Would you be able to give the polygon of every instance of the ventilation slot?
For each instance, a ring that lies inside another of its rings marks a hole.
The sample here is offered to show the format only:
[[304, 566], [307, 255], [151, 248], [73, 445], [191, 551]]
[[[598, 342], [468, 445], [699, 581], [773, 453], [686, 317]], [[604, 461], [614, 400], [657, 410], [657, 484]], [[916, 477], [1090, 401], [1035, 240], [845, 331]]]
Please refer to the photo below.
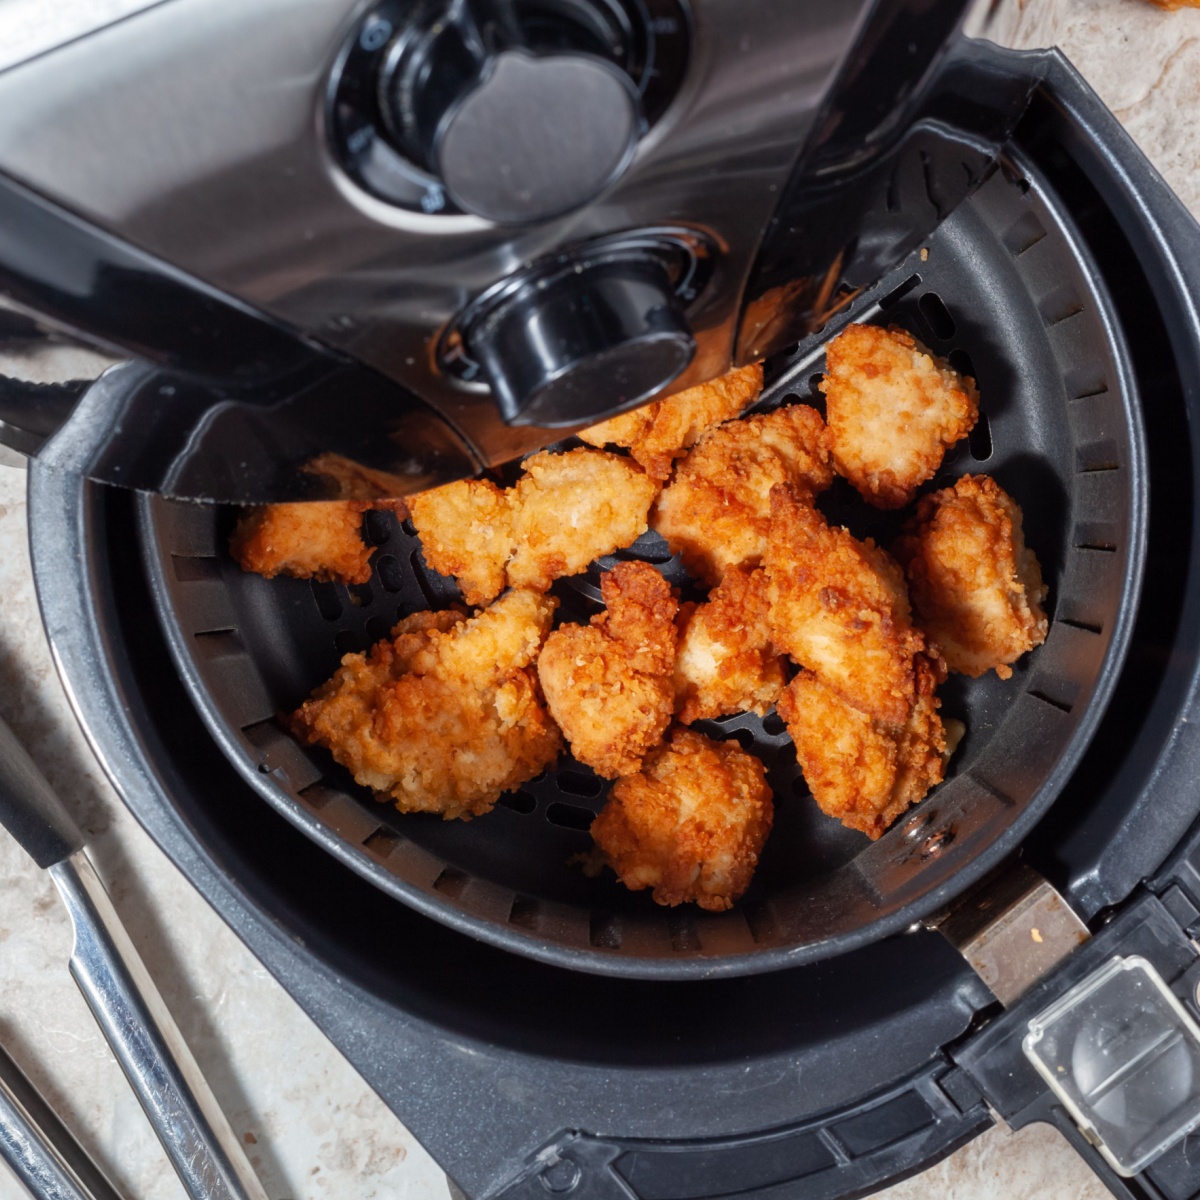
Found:
[[347, 586], [347, 594], [352, 605], [358, 608], [368, 608], [373, 602], [373, 592], [369, 584], [355, 584]]
[[201, 657], [210, 662], [220, 659], [244, 655], [245, 651], [243, 644], [234, 630], [227, 629], [194, 633], [195, 645]]
[[595, 818], [595, 814], [592, 810], [574, 805], [557, 802], [550, 805], [546, 811], [546, 818], [553, 824], [561, 827], [587, 832], [590, 828]]
[[947, 361], [959, 374], [978, 382], [978, 376], [970, 356], [964, 349], [955, 349], [948, 354]]
[[1083, 305], [1077, 294], [1070, 285], [1062, 285], [1049, 293], [1038, 302], [1038, 308], [1047, 327], [1052, 327], [1083, 311]]
[[404, 518], [400, 523], [400, 528], [405, 535], [411, 538], [417, 538], [418, 534], [412, 521], [410, 518]]
[[398, 593], [403, 590], [404, 582], [403, 573], [398, 560], [391, 554], [380, 555], [374, 565], [377, 577], [384, 590], [390, 593]]
[[1065, 713], [1069, 714], [1072, 710], [1073, 704], [1058, 700], [1040, 690], [1035, 690], [1031, 689], [1028, 694], [1036, 699]]
[[403, 839], [400, 835], [385, 827], [380, 827], [363, 842], [363, 846], [372, 854], [381, 859], [387, 859]]
[[516, 813], [527, 815], [533, 812], [537, 806], [537, 801], [531, 794], [525, 791], [517, 791], [503, 794], [497, 802], [498, 805]]
[[957, 329], [956, 322], [941, 298], [935, 292], [927, 292], [918, 300], [918, 307], [928, 328], [937, 339], [945, 341], [953, 337]]
[[536, 932], [538, 928], [538, 918], [541, 905], [538, 900], [518, 894], [514, 899], [508, 920], [511, 925], [530, 931]]
[[1100, 625], [1062, 617], [1056, 618], [1056, 623], [1064, 625], [1094, 634], [1099, 635], [1103, 633], [1103, 627]]
[[791, 789], [794, 795], [801, 797], [808, 797], [811, 793], [809, 787], [802, 775], [797, 775], [791, 782]]
[[590, 920], [589, 939], [592, 946], [603, 949], [616, 950], [621, 949], [621, 934], [619, 918], [609, 914], [593, 913]]
[[373, 644], [387, 638], [393, 624], [387, 618], [381, 615], [374, 615], [367, 620], [366, 627], [368, 642]]
[[469, 875], [455, 868], [447, 866], [442, 870], [433, 883], [433, 888], [452, 899], [460, 898], [469, 880]]
[[1022, 255], [1046, 236], [1046, 231], [1036, 215], [1032, 213], [1025, 213], [1009, 227], [1002, 237], [1003, 244], [1014, 257]]
[[986, 413], [981, 412], [977, 422], [968, 435], [968, 445], [972, 458], [979, 462], [984, 462], [991, 458], [993, 451], [993, 446], [990, 428], [990, 423]]
[[436, 608], [442, 606], [430, 583], [427, 572], [428, 570], [418, 549], [414, 549], [409, 557], [413, 573], [429, 608]]
[[334, 642], [338, 654], [343, 656], [347, 654], [360, 653], [365, 649], [361, 637], [353, 630], [341, 630], [335, 635]]
[[1079, 400], [1104, 394], [1109, 390], [1105, 371], [1098, 364], [1088, 364], [1068, 371], [1063, 376], [1065, 389], [1069, 398]]
[[878, 303], [881, 310], [886, 310], [892, 307], [919, 286], [922, 281], [920, 274], [914, 273], [907, 278], [881, 299]]
[[558, 772], [557, 779], [558, 786], [561, 790], [571, 795], [587, 798], [594, 798], [600, 795], [605, 786], [605, 782], [596, 776], [568, 770]]
[[763, 730], [768, 736], [777, 737], [783, 734], [786, 730], [786, 725], [783, 719], [775, 710], [771, 710], [763, 720]]
[[679, 953], [694, 952], [699, 951], [701, 947], [700, 940], [692, 917], [685, 913], [674, 913], [667, 916], [667, 930], [672, 950]]
[[175, 579], [182, 583], [205, 582], [219, 582], [222, 577], [221, 559], [214, 557], [196, 557], [171, 555]]
[[332, 583], [311, 580], [309, 584], [320, 615], [327, 621], [336, 621], [342, 616], [343, 607], [337, 589]]
[[1076, 456], [1077, 470], [1081, 474], [1120, 470], [1119, 451], [1115, 441], [1107, 438], [1100, 441], [1077, 447]]
[[725, 741], [736, 741], [740, 746], [744, 750], [752, 753], [754, 749], [754, 736], [752, 731], [748, 729], [737, 729], [729, 733], [720, 740]]
[[1075, 549], [1080, 550], [1105, 553], [1115, 553], [1118, 547], [1111, 542], [1093, 539], [1077, 541], [1074, 545]]
[[395, 529], [394, 518], [390, 511], [373, 509], [365, 512], [362, 527], [362, 537], [368, 544], [377, 546], [382, 545], [389, 541]]

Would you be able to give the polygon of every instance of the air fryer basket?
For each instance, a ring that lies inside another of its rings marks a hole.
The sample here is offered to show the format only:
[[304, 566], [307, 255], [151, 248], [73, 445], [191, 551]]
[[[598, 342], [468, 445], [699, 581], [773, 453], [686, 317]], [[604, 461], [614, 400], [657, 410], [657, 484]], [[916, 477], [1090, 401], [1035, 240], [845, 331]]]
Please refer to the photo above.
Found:
[[[1050, 586], [1051, 629], [1046, 643], [1017, 666], [1011, 680], [952, 678], [941, 690], [943, 716], [962, 720], [968, 729], [943, 784], [875, 844], [822, 815], [810, 799], [779, 717], [746, 715], [696, 725], [714, 738], [733, 738], [767, 762], [777, 820], [751, 889], [729, 914], [658, 908], [646, 893], [629, 893], [610, 876], [585, 877], [576, 859], [590, 844], [588, 826], [605, 799], [606, 783], [569, 757], [470, 824], [400, 813], [359, 787], [322, 751], [302, 749], [277, 721], [334, 671], [341, 656], [384, 636], [400, 615], [457, 599], [455, 585], [424, 567], [412, 529], [387, 514], [370, 513], [367, 529], [377, 546], [371, 583], [351, 588], [243, 574], [225, 552], [233, 511], [143, 496], [140, 505], [141, 540], [159, 611], [177, 667], [207, 726], [243, 777], [298, 828], [387, 893], [456, 928], [533, 957], [595, 972], [648, 977], [685, 977], [758, 972], [820, 958], [901, 929], [932, 911], [1011, 852], [1068, 779], [1102, 713], [1125, 651], [1140, 588], [1147, 496], [1141, 416], [1126, 352], [1103, 287], [1053, 193], [1011, 161], [944, 222], [923, 251], [855, 303], [842, 319], [899, 323], [978, 380], [984, 413], [970, 439], [951, 451], [933, 488], [970, 471], [992, 473], [1024, 508], [1026, 533]], [[819, 406], [820, 338], [769, 364], [762, 408], [797, 399]], [[830, 517], [886, 544], [898, 525], [895, 515], [869, 513], [839, 487], [821, 502]], [[598, 609], [598, 577], [611, 558], [556, 586], [562, 620], [585, 620]], [[644, 557], [687, 593], [692, 585], [660, 539], [650, 533], [616, 557]]]

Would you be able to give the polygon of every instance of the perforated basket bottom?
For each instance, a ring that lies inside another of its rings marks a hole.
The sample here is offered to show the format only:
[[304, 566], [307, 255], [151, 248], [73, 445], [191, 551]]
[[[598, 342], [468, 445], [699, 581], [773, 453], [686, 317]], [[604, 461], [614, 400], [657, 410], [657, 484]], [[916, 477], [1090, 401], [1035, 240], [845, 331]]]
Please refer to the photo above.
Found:
[[[1141, 428], [1122, 347], [1112, 334], [1107, 302], [1049, 195], [1012, 170], [998, 173], [939, 229], [928, 247], [840, 318], [899, 324], [979, 381], [983, 416], [970, 438], [951, 451], [931, 489], [969, 472], [987, 471], [1017, 499], [1026, 514], [1026, 534], [1050, 586], [1051, 632], [1045, 645], [1018, 664], [1011, 680], [951, 678], [940, 691], [943, 717], [963, 720], [967, 729], [945, 783], [875, 844], [821, 814], [809, 795], [782, 723], [773, 712], [695, 724], [715, 739], [732, 738], [764, 760], [776, 802], [776, 822], [750, 891], [729, 914], [659, 909], [646, 893], [629, 893], [610, 874], [589, 879], [577, 863], [608, 785], [569, 757], [471, 823], [400, 814], [359, 787], [322, 750], [302, 750], [277, 723], [337, 668], [340, 657], [386, 635], [399, 616], [459, 599], [454, 583], [427, 569], [411, 527], [384, 513], [369, 514], [365, 528], [376, 549], [371, 583], [358, 587], [264, 579], [241, 572], [224, 551], [234, 512], [147, 498], [140, 509], [144, 553], [172, 653], [207, 726], [246, 779], [295, 824], [378, 886], [440, 920], [522, 953], [594, 971], [653, 976], [759, 971], [815, 958], [900, 928], [987, 869], [1049, 804], [1084, 750], [1124, 648], [1141, 561]], [[599, 609], [599, 574], [621, 558], [651, 561], [688, 599], [702, 595], [653, 533], [556, 586], [561, 621], [585, 621]], [[769, 364], [760, 410], [797, 399], [819, 408], [820, 338]], [[904, 516], [870, 511], [842, 481], [819, 503], [830, 518], [887, 545]]]

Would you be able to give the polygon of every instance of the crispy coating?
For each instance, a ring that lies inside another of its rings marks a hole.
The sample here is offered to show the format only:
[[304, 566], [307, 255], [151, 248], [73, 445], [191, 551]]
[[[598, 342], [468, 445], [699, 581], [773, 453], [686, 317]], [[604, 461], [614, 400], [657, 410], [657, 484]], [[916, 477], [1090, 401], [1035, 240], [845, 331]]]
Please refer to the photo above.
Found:
[[1049, 623], [1041, 605], [1048, 593], [1035, 554], [1024, 545], [1021, 509], [992, 478], [982, 475], [962, 477], [954, 486], [923, 497], [893, 550], [906, 569], [917, 623], [938, 646], [950, 669], [976, 678], [993, 668], [1003, 680], [1012, 676], [1010, 664], [1046, 639]]
[[402, 501], [321, 501], [267, 505], [244, 510], [230, 539], [230, 552], [243, 569], [270, 578], [280, 574], [360, 585], [371, 578], [369, 560], [373, 550], [361, 537], [363, 513], [370, 509], [393, 509], [403, 516], [406, 509]]
[[565, 454], [540, 453], [524, 461], [524, 474], [515, 487], [513, 527], [516, 549], [507, 569], [509, 586], [546, 590], [556, 578], [580, 573], [592, 560], [629, 545], [647, 530], [649, 509], [658, 492], [658, 484], [625, 457], [581, 447]]
[[565, 454], [540, 453], [524, 461], [524, 474], [513, 488], [503, 490], [487, 480], [460, 481], [411, 497], [409, 503], [427, 564], [440, 573], [454, 576], [469, 604], [486, 604], [507, 586], [544, 591], [559, 577], [579, 573], [594, 559], [629, 545], [647, 530], [648, 512], [659, 486], [626, 457], [582, 447]]
[[765, 558], [771, 635], [774, 646], [814, 673], [844, 701], [873, 719], [897, 726], [906, 720], [914, 698], [913, 655], [924, 648], [924, 637], [913, 629], [902, 569], [872, 541], [860, 542], [845, 529], [830, 527], [808, 499], [785, 485], [772, 490], [770, 538]]
[[757, 566], [765, 553], [770, 519], [770, 489], [785, 482], [813, 494], [828, 488], [833, 480], [828, 433], [820, 416], [812, 407], [796, 404], [762, 415], [724, 424], [703, 437], [679, 466], [673, 482], [664, 490], [652, 516], [652, 526], [665, 537], [672, 551], [680, 554], [687, 569], [711, 585], [719, 583], [727, 569], [738, 564]]
[[716, 742], [691, 730], [675, 729], [669, 741], [649, 754], [640, 773], [622, 778], [612, 788], [608, 802], [591, 826], [593, 839], [622, 882], [631, 890], [653, 889], [653, 899], [660, 905], [674, 906], [691, 900], [708, 911], [727, 911], [749, 885], [773, 820], [773, 800], [762, 763], [733, 742]]
[[947, 752], [947, 740], [934, 690], [938, 679], [938, 664], [922, 655], [916, 656], [916, 696], [909, 717], [897, 727], [876, 721], [844, 702], [813, 673], [803, 669], [785, 689], [776, 710], [787, 723], [806, 782], [823, 812], [876, 840], [903, 811], [920, 800], [943, 779]]
[[684, 604], [679, 615], [680, 636], [674, 671], [677, 717], [684, 724], [748, 710], [764, 715], [777, 698], [785, 682], [783, 665], [769, 644], [765, 571], [733, 566], [704, 604]]
[[901, 329], [851, 325], [827, 346], [827, 373], [820, 386], [826, 397], [826, 415], [835, 465], [871, 505], [887, 509], [899, 508], [910, 501], [918, 487], [936, 474], [946, 449], [968, 434], [978, 420], [978, 397], [974, 380], [964, 377]]
[[660, 741], [670, 721], [674, 699], [672, 676], [677, 634], [674, 622], [679, 603], [672, 589], [655, 569], [641, 562], [620, 563], [600, 581], [607, 610], [593, 618], [590, 625], [565, 624], [549, 635], [538, 659], [538, 672], [549, 710], [567, 738], [574, 757], [608, 779], [637, 771], [645, 754]]
[[661, 481], [668, 479], [675, 459], [681, 456], [710, 428], [737, 416], [756, 400], [761, 391], [763, 376], [761, 363], [735, 369], [720, 377], [583, 430], [579, 435], [582, 440], [598, 447], [613, 444], [629, 448], [632, 456], [652, 478]]
[[546, 711], [532, 664], [546, 636], [558, 601], [527, 591], [511, 591], [491, 607], [468, 619], [456, 612], [419, 613], [403, 621], [368, 653], [346, 655], [339, 670], [292, 717], [292, 731], [303, 741], [322, 745], [364, 785], [391, 797], [401, 811], [440, 813], [445, 819], [466, 818], [488, 812], [502, 793], [520, 785], [554, 762], [561, 748], [561, 735]]
[[421, 540], [421, 547], [425, 560], [433, 570], [456, 578], [465, 600], [470, 606], [487, 604], [505, 589], [506, 566], [515, 548], [509, 494], [488, 480], [462, 480], [411, 497], [409, 503], [411, 518]]

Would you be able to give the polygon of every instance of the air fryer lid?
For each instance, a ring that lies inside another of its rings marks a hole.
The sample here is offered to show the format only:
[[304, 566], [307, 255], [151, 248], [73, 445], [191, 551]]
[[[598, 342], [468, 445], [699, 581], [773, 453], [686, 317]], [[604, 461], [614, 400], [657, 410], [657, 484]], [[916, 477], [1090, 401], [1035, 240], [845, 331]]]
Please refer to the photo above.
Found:
[[[1102, 284], [1054, 194], [1013, 160], [941, 226], [929, 244], [846, 316], [900, 324], [978, 379], [984, 413], [971, 439], [952, 452], [935, 487], [966, 472], [991, 472], [1024, 508], [1026, 533], [1048, 580], [1053, 621], [1047, 643], [1019, 664], [1011, 680], [953, 678], [942, 690], [943, 716], [961, 718], [968, 728], [945, 783], [874, 845], [822, 815], [809, 798], [781, 721], [747, 715], [697, 726], [716, 738], [734, 738], [764, 759], [777, 800], [776, 823], [751, 890], [727, 915], [663, 909], [605, 877], [588, 880], [571, 860], [590, 845], [586, 827], [604, 800], [604, 782], [569, 758], [471, 824], [398, 813], [357, 787], [323, 752], [301, 749], [276, 722], [333, 671], [341, 655], [383, 636], [399, 616], [456, 599], [454, 585], [424, 567], [413, 532], [376, 513], [368, 527], [378, 546], [371, 584], [349, 588], [245, 575], [224, 551], [233, 513], [145, 498], [140, 515], [144, 553], [175, 663], [211, 732], [254, 790], [305, 833], [389, 894], [454, 927], [521, 953], [590, 971], [655, 978], [759, 972], [835, 954], [895, 931], [928, 913], [1011, 851], [1052, 800], [1078, 761], [1100, 716], [1124, 652], [1140, 581], [1144, 532], [1143, 436], [1129, 363]], [[814, 338], [770, 365], [764, 407], [798, 398], [814, 403], [820, 346]], [[598, 574], [612, 559], [558, 585], [563, 620], [583, 620], [596, 610]], [[821, 502], [830, 514], [887, 543], [896, 518], [868, 517], [836, 491]], [[642, 556], [686, 589], [688, 579], [657, 538], [649, 534], [617, 557]]]

